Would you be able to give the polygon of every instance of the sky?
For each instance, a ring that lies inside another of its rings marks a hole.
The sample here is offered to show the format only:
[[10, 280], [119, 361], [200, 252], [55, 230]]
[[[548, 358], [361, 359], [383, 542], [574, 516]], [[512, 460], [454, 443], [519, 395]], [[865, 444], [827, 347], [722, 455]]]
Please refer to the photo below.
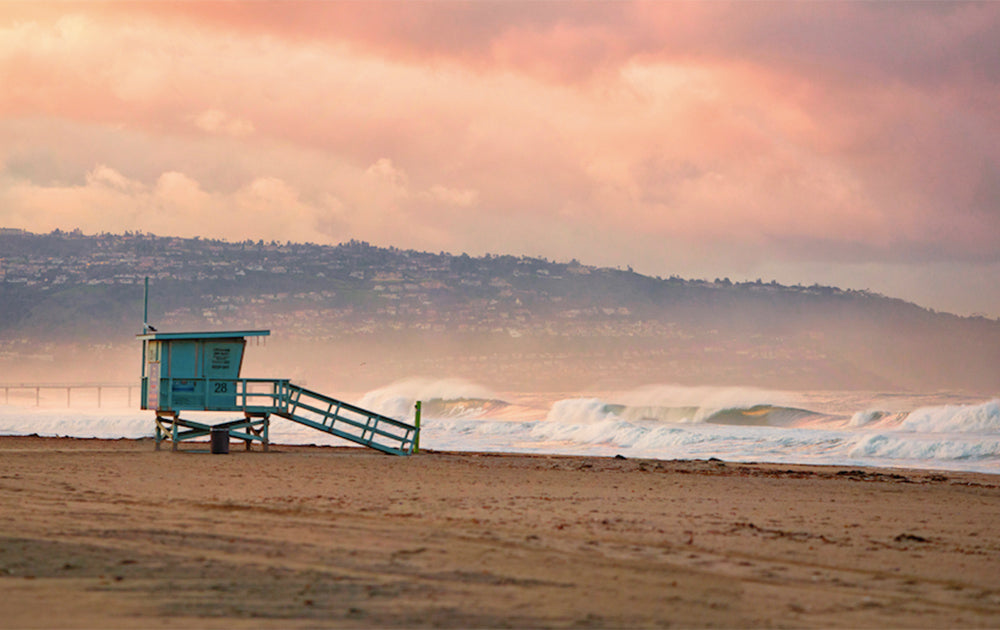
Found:
[[430, 252], [513, 254], [623, 268], [654, 276], [765, 281], [871, 290], [948, 313], [1000, 315], [1000, 3], [945, 2], [489, 2], [332, 2], [0, 2], [0, 226], [47, 232], [55, 229], [333, 244], [349, 240]]

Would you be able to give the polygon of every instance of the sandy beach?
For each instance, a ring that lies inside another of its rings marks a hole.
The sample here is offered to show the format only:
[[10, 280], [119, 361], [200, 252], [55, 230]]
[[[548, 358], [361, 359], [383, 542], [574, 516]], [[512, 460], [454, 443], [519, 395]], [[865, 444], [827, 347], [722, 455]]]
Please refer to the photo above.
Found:
[[426, 452], [404, 459], [353, 448], [273, 446], [271, 453], [245, 452], [235, 444], [229, 456], [194, 451], [206, 446], [184, 444], [185, 452], [155, 451], [151, 440], [86, 440], [0, 436], [0, 626], [7, 628], [193, 627], [1000, 627], [1000, 478], [981, 474], [628, 459]]

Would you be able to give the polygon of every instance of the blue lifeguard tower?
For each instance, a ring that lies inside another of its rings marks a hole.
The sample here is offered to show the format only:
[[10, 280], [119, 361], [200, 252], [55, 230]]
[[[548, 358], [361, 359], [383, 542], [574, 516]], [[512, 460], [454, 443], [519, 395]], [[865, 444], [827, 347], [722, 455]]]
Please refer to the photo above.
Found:
[[[248, 451], [254, 442], [260, 442], [265, 452], [269, 447], [269, 428], [272, 415], [283, 418], [349, 441], [395, 455], [411, 455], [418, 440], [419, 420], [412, 425], [297, 386], [284, 379], [241, 378], [240, 372], [247, 339], [268, 336], [269, 330], [198, 332], [156, 332], [146, 324], [144, 333], [137, 336], [143, 343], [143, 363], [141, 408], [156, 411], [155, 437], [157, 451], [164, 439], [169, 439], [175, 452], [182, 441], [213, 436], [224, 430], [230, 438], [244, 441]], [[241, 412], [244, 417], [212, 426], [181, 417], [183, 411]]]

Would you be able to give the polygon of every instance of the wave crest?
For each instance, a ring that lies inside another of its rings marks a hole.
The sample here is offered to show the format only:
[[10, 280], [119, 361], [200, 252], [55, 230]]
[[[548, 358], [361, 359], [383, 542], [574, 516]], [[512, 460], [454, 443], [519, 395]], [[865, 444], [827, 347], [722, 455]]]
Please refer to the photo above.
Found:
[[494, 410], [505, 407], [507, 403], [499, 399], [486, 387], [461, 379], [437, 379], [411, 378], [398, 381], [384, 387], [368, 392], [361, 398], [359, 405], [385, 415], [400, 419], [412, 417], [416, 401], [422, 401], [422, 412], [431, 417], [477, 417]]
[[598, 398], [575, 398], [556, 401], [549, 410], [546, 421], [564, 424], [590, 424], [614, 420], [637, 423], [681, 424], [695, 423], [765, 426], [788, 426], [805, 419], [817, 417], [821, 415], [808, 410], [762, 403], [752, 399], [742, 403], [736, 400], [724, 405], [716, 398], [718, 406], [643, 404], [638, 405], [610, 403]]
[[901, 423], [900, 429], [907, 431], [933, 433], [1000, 433], [1000, 398], [985, 403], [976, 405], [952, 405], [920, 408], [910, 413]]

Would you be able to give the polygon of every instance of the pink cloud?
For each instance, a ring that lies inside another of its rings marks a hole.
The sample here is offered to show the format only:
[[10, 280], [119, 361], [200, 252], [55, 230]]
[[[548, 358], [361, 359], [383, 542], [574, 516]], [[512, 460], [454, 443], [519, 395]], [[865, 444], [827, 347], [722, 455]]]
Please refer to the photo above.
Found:
[[296, 239], [335, 241], [356, 237], [389, 244], [458, 250], [522, 252], [580, 258], [612, 241], [622, 254], [642, 256], [650, 269], [684, 261], [683, 248], [738, 251], [741, 263], [779, 256], [791, 259], [996, 260], [1000, 231], [1000, 47], [1000, 5], [981, 4], [533, 2], [393, 2], [3, 3], [0, 13], [0, 223], [42, 228], [78, 218], [89, 225], [136, 228], [136, 206], [164, 233], [179, 233], [190, 208], [222, 207], [222, 216], [261, 217], [246, 224], [294, 235], [269, 217], [286, 212], [305, 227]]

